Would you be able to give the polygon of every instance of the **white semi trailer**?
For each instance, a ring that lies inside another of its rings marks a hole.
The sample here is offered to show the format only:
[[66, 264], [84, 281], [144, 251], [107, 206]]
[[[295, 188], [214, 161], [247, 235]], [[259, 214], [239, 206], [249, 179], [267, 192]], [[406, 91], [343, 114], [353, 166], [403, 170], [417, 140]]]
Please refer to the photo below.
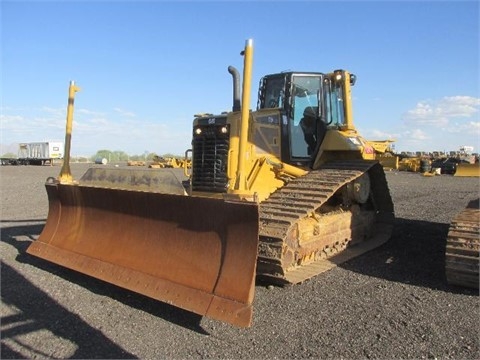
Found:
[[64, 147], [63, 142], [33, 142], [31, 143], [20, 143], [19, 146], [17, 158], [2, 158], [1, 161], [2, 165], [37, 165], [52, 164], [56, 160], [63, 159]]

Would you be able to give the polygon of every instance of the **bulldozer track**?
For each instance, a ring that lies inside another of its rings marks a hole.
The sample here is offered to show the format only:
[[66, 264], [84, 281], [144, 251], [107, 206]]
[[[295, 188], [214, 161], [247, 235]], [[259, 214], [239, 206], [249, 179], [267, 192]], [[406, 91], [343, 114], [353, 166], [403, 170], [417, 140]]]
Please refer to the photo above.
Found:
[[480, 240], [480, 219], [479, 198], [470, 202], [465, 209], [456, 216], [451, 223], [449, 229], [446, 246], [445, 269], [447, 281], [450, 284], [474, 288], [479, 288], [479, 262]]
[[[260, 204], [259, 215], [259, 255], [257, 265], [257, 278], [280, 284], [299, 283], [315, 275], [330, 269], [338, 264], [380, 245], [390, 237], [391, 229], [393, 222], [393, 204], [390, 197], [384, 172], [380, 164], [376, 161], [356, 160], [348, 160], [325, 164], [319, 169], [310, 172], [306, 175], [295, 179], [274, 193], [266, 200]], [[329, 255], [324, 259], [319, 259], [298, 267], [286, 269], [281, 257], [284, 250], [286, 239], [293, 230], [299, 220], [308, 216], [316, 211], [344, 186], [366, 173], [370, 173], [372, 195], [377, 212], [376, 221], [377, 230], [374, 236], [368, 241], [349, 247], [348, 241], [330, 243], [328, 247]]]

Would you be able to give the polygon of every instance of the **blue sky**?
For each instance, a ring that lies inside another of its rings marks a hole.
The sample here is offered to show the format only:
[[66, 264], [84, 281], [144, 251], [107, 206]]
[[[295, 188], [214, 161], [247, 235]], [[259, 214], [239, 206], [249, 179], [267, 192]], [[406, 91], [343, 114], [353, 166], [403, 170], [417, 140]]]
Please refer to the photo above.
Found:
[[414, 151], [455, 150], [464, 145], [474, 146], [474, 151], [480, 151], [479, 1], [213, 1], [3, 1], [1, 5], [1, 144], [4, 151], [19, 142], [64, 140], [68, 83], [73, 79], [82, 90], [76, 95], [72, 148], [72, 154], [92, 156], [99, 149], [122, 150], [132, 155], [146, 152], [183, 154], [190, 145], [193, 114], [205, 112], [215, 113], [230, 110], [232, 103], [232, 86], [227, 67], [232, 64], [241, 70], [243, 60], [239, 54], [248, 38], [254, 41], [252, 109], [256, 106], [256, 88], [262, 75], [288, 70], [328, 72], [342, 67], [356, 74], [358, 79], [353, 91], [354, 122], [363, 136], [371, 140], [395, 139], [396, 151]]

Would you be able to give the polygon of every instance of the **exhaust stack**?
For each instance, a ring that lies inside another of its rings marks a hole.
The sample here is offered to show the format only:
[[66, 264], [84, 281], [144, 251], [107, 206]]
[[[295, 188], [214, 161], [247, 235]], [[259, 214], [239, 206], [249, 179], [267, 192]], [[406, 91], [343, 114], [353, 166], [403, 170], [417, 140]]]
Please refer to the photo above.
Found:
[[231, 66], [228, 67], [228, 72], [232, 75], [233, 81], [233, 104], [232, 111], [234, 112], [239, 111], [241, 110], [240, 89], [240, 76], [239, 72], [235, 67]]

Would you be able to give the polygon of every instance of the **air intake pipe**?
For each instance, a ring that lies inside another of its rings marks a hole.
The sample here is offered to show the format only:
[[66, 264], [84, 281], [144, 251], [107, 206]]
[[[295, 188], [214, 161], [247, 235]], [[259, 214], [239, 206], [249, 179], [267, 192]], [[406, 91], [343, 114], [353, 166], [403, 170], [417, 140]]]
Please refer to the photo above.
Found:
[[242, 110], [241, 109], [240, 90], [240, 76], [239, 72], [235, 67], [231, 66], [228, 67], [228, 72], [232, 75], [233, 81], [233, 105], [232, 110], [233, 112]]

